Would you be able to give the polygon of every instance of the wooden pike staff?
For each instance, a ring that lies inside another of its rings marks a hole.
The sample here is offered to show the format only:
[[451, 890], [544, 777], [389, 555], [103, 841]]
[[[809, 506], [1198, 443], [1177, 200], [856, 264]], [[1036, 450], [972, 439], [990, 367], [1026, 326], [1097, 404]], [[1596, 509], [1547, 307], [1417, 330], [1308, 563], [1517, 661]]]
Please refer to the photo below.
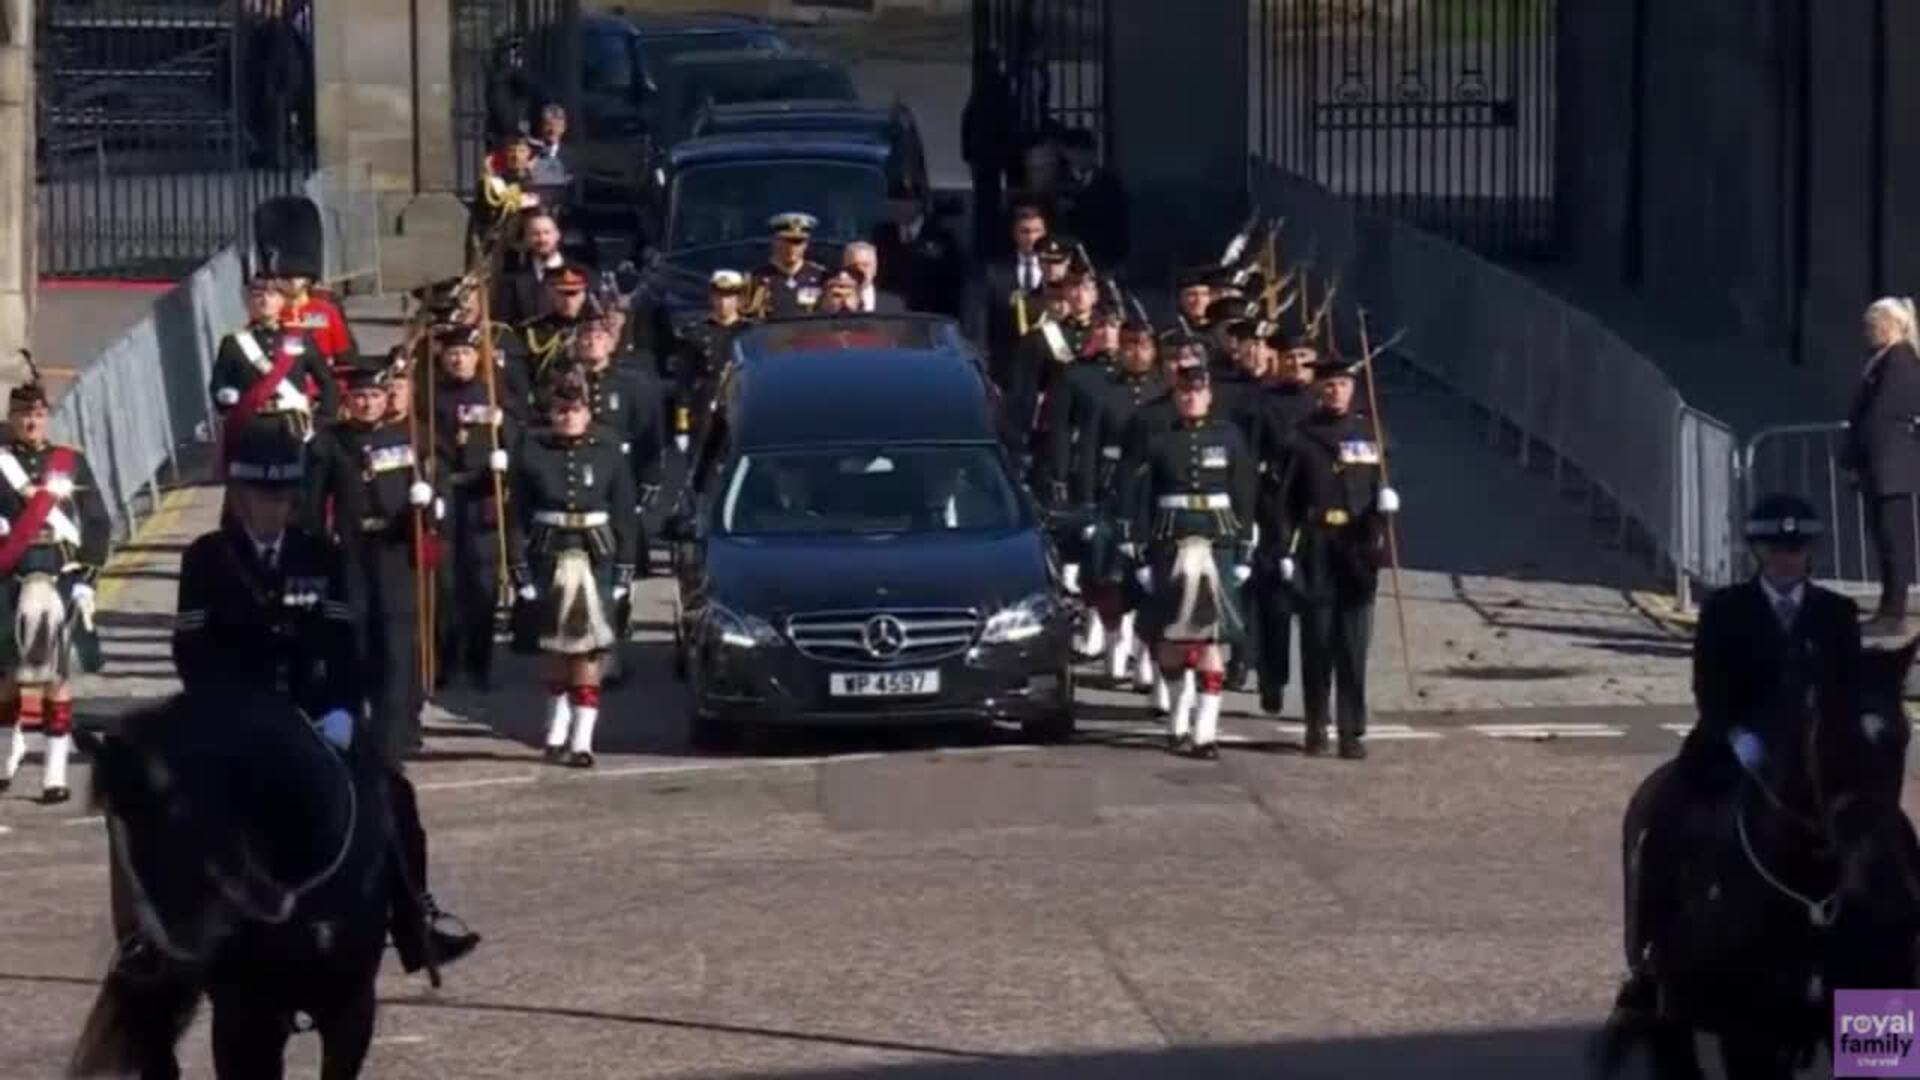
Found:
[[[429, 521], [426, 508], [414, 507], [413, 512], [413, 536], [415, 579], [414, 585], [416, 608], [416, 653], [423, 688], [432, 689], [435, 680], [433, 647], [435, 635], [431, 609], [433, 585], [427, 552]], [[418, 401], [409, 401], [406, 411], [409, 444], [414, 448], [416, 476], [425, 478], [420, 463], [421, 451]], [[417, 379], [419, 374], [418, 351], [417, 346], [406, 354], [412, 377]], [[425, 338], [430, 354], [432, 337], [428, 334]], [[433, 449], [430, 444], [427, 448], [428, 459], [432, 456]]]
[[[1366, 312], [1363, 307], [1358, 313], [1369, 417], [1373, 430], [1374, 441], [1380, 452], [1381, 487], [1391, 487], [1382, 416], [1379, 409], [1373, 362], [1404, 335], [1397, 335], [1375, 351], [1371, 346]], [[1403, 598], [1394, 515], [1383, 515], [1385, 519], [1392, 590], [1409, 694], [1418, 697]]]
[[[494, 453], [504, 449], [501, 444], [502, 413], [500, 408], [497, 378], [497, 361], [491, 328], [490, 290], [483, 290], [479, 295], [479, 322], [481, 330], [480, 362], [488, 396], [491, 446]], [[495, 503], [494, 521], [497, 545], [496, 593], [503, 595], [508, 586], [509, 576], [508, 548], [504, 526], [506, 510], [505, 481], [502, 474], [492, 468], [490, 461], [489, 470]]]

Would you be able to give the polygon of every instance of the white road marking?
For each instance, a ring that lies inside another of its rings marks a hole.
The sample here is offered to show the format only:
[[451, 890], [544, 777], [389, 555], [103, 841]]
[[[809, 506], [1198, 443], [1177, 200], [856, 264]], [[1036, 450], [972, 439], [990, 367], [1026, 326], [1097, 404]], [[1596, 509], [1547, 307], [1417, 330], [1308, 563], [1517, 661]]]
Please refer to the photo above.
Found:
[[[574, 782], [603, 779], [689, 775], [713, 772], [746, 771], [815, 767], [822, 765], [908, 759], [916, 755], [916, 750], [896, 753], [870, 752], [759, 760], [722, 760], [692, 763], [639, 765], [578, 771], [552, 770], [556, 782]], [[535, 772], [510, 776], [423, 782], [416, 785], [416, 790], [431, 791], [529, 785], [539, 783], [544, 773]], [[1039, 747], [1013, 745], [991, 747], [959, 748], [931, 751], [933, 757], [960, 758], [973, 755], [1035, 752]]]
[[478, 778], [471, 779], [421, 782], [415, 785], [416, 790], [422, 791], [437, 790], [455, 790], [502, 786], [511, 786], [535, 783], [538, 778], [537, 774], [529, 773], [511, 776]]
[[104, 815], [93, 815], [67, 819], [61, 823], [65, 826], [86, 826], [103, 824], [105, 820]]
[[1481, 735], [1498, 739], [1618, 738], [1626, 736], [1625, 730], [1611, 725], [1596, 723], [1502, 723], [1473, 725], [1469, 729]]
[[13, 830], [10, 826], [0, 825], [0, 836], [11, 834]]
[[425, 1035], [390, 1035], [388, 1036], [377, 1036], [371, 1041], [376, 1045], [414, 1045], [423, 1044], [429, 1041]]
[[1693, 724], [1671, 723], [1660, 724], [1660, 726], [1663, 730], [1677, 736], [1683, 737], [1691, 732]]

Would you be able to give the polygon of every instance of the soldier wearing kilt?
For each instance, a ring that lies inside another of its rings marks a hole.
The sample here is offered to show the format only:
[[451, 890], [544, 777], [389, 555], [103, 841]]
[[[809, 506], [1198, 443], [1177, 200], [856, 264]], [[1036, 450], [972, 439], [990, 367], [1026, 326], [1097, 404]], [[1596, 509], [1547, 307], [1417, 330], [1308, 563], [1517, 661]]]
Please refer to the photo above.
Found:
[[1251, 535], [1257, 477], [1255, 456], [1241, 432], [1230, 420], [1212, 416], [1211, 380], [1204, 366], [1181, 369], [1174, 379], [1175, 425], [1151, 439], [1145, 452], [1134, 515], [1134, 535], [1144, 543], [1145, 564], [1135, 574], [1147, 595], [1140, 617], [1142, 635], [1155, 643], [1162, 679], [1169, 683], [1193, 670], [1197, 675], [1198, 695], [1183, 690], [1172, 711], [1169, 734], [1172, 749], [1205, 758], [1217, 757], [1217, 730], [1225, 683], [1226, 653], [1244, 637], [1237, 591], [1250, 577]]
[[612, 616], [632, 587], [637, 556], [638, 498], [627, 455], [609, 433], [593, 425], [588, 381], [582, 372], [568, 370], [557, 379], [547, 398], [550, 428], [528, 435], [512, 468], [509, 548], [515, 589], [514, 644], [517, 652], [543, 652], [552, 658], [549, 723], [545, 743], [548, 760], [581, 768], [593, 766], [593, 743], [600, 707], [601, 662], [616, 640]]
[[1398, 493], [1380, 482], [1382, 451], [1370, 420], [1352, 410], [1357, 364], [1330, 358], [1315, 366], [1316, 412], [1297, 428], [1283, 489], [1287, 515], [1296, 528], [1287, 546], [1298, 566], [1294, 579], [1299, 600], [1307, 753], [1324, 753], [1332, 693], [1338, 690], [1337, 717], [1340, 757], [1363, 759], [1366, 718], [1365, 675], [1379, 571], [1385, 548], [1386, 518], [1400, 510]]
[[[1142, 406], [1168, 393], [1168, 383], [1156, 367], [1157, 342], [1151, 325], [1138, 313], [1120, 328], [1118, 361], [1094, 386], [1091, 410], [1072, 452], [1068, 487], [1100, 507], [1089, 527], [1081, 576], [1089, 601], [1108, 632], [1108, 674], [1116, 682], [1127, 676], [1137, 640], [1136, 614], [1137, 598], [1130, 590], [1135, 559], [1130, 558], [1131, 523], [1124, 510], [1126, 436]], [[1140, 648], [1139, 689], [1150, 689], [1153, 674], [1149, 650]]]
[[10, 737], [4, 769], [0, 774], [0, 792], [9, 788], [27, 753], [26, 728], [38, 726], [46, 739], [41, 801], [54, 805], [70, 798], [67, 769], [72, 747], [73, 704], [69, 680], [75, 659], [87, 673], [101, 669], [101, 655], [94, 623], [94, 583], [107, 557], [112, 523], [85, 457], [78, 449], [49, 442], [49, 404], [37, 374], [9, 394], [9, 438], [0, 452], [0, 725]]
[[439, 569], [438, 633], [443, 664], [437, 677], [443, 688], [456, 670], [463, 672], [481, 689], [490, 689], [494, 642], [494, 619], [498, 601], [502, 520], [496, 490], [508, 469], [511, 450], [519, 437], [518, 427], [496, 403], [494, 391], [479, 373], [481, 330], [455, 325], [440, 332], [440, 379], [434, 398], [439, 461], [447, 513], [441, 529], [448, 549]]

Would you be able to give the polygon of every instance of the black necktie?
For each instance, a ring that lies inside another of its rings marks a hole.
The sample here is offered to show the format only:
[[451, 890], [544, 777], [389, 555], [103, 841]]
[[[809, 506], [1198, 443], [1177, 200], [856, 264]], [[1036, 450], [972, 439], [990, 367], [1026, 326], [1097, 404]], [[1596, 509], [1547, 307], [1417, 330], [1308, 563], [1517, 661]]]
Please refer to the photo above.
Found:
[[263, 566], [270, 570], [275, 569], [277, 552], [277, 544], [264, 545], [260, 550], [260, 560]]

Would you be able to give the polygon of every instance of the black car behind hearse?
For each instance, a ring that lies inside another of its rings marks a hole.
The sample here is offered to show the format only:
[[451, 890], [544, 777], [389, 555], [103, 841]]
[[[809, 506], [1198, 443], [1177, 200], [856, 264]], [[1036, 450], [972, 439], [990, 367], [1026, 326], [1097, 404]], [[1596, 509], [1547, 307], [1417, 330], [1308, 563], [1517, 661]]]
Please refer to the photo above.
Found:
[[928, 316], [813, 317], [771, 321], [741, 335], [712, 416], [689, 465], [688, 493], [668, 524], [678, 593], [675, 624], [676, 668], [689, 682], [695, 743], [720, 747], [778, 724], [827, 726], [1013, 722], [1033, 741], [1063, 741], [1074, 731], [1071, 632], [1082, 612], [1060, 587], [1056, 561], [1037, 512], [1009, 463], [996, 396], [974, 349], [951, 320]]

